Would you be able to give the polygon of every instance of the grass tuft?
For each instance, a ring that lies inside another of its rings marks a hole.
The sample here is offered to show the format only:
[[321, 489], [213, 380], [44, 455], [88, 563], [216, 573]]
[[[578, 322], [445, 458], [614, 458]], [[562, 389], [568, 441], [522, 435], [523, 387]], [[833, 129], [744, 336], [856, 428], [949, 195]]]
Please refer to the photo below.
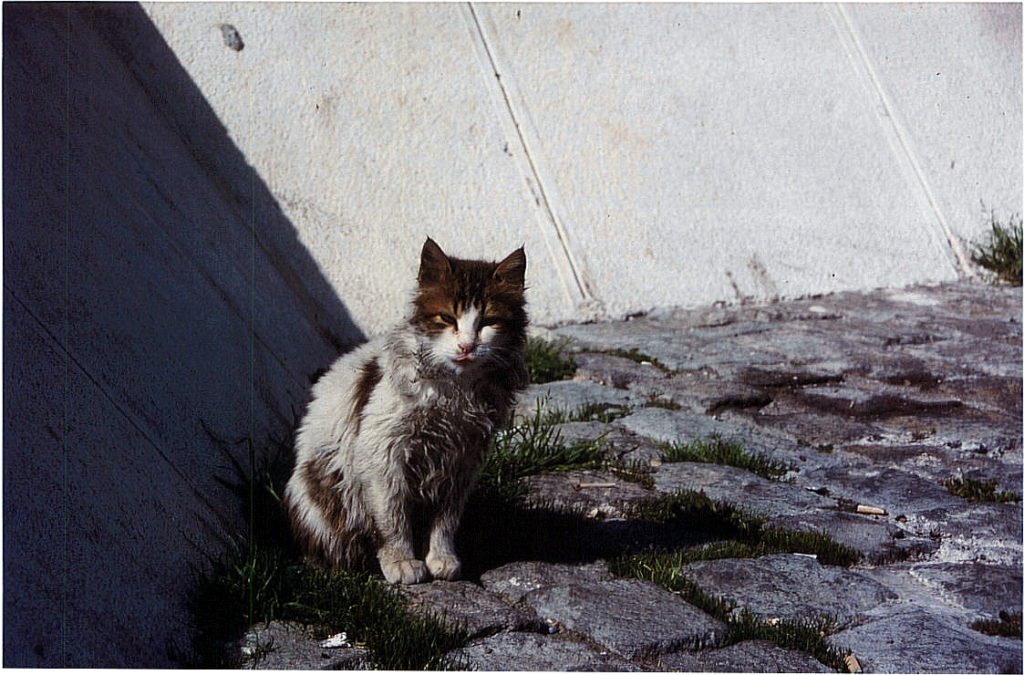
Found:
[[764, 519], [759, 516], [746, 512], [727, 502], [711, 500], [703, 491], [699, 492], [683, 490], [677, 492], [632, 504], [627, 511], [627, 517], [662, 524], [677, 524], [682, 527], [712, 534], [719, 538], [731, 538], [748, 539], [755, 536], [763, 527]]
[[670, 591], [679, 594], [681, 598], [726, 624], [725, 646], [748, 640], [766, 640], [785, 648], [807, 652], [824, 664], [841, 672], [846, 672], [845, 657], [850, 652], [830, 646], [825, 637], [837, 628], [832, 617], [802, 620], [765, 621], [746, 609], [736, 611], [736, 605], [724, 598], [707, 593], [685, 574], [682, 568], [688, 561], [678, 553], [645, 553], [621, 557], [609, 561], [609, 571], [619, 576], [643, 579], [656, 583]]
[[862, 559], [860, 552], [834, 541], [827, 534], [765, 527], [766, 520], [758, 515], [747, 512], [730, 503], [710, 499], [705, 493], [684, 490], [631, 505], [627, 515], [632, 518], [663, 524], [671, 524], [708, 534], [719, 540], [702, 546], [686, 548], [668, 553], [658, 552], [639, 554], [638, 560], [654, 564], [642, 556], [667, 557], [671, 564], [678, 566], [699, 560], [739, 557], [756, 557], [777, 553], [800, 553], [814, 555], [822, 565], [850, 566]]
[[522, 479], [535, 474], [581, 468], [600, 468], [606, 465], [604, 438], [567, 444], [562, 442], [561, 434], [551, 421], [553, 417], [543, 412], [543, 402], [538, 404], [532, 417], [519, 420], [519, 424], [503, 429], [496, 436], [481, 471], [478, 490], [496, 492], [507, 500], [525, 496], [525, 486]]
[[375, 667], [391, 670], [447, 669], [454, 666], [444, 654], [465, 644], [469, 634], [437, 616], [411, 611], [405, 598], [371, 574], [321, 570], [305, 561], [292, 541], [279, 495], [288, 472], [281, 459], [286, 454], [281, 451], [263, 459], [263, 465], [248, 475], [231, 459], [238, 482], [221, 481], [241, 497], [250, 523], [246, 535], [234, 538], [224, 555], [211, 562], [210, 570], [198, 576], [189, 604], [195, 618], [194, 665], [205, 668], [222, 668], [243, 665], [228, 650], [249, 627], [259, 622], [292, 621], [310, 626], [321, 638], [344, 630], [353, 642], [365, 646]]
[[793, 468], [786, 463], [771, 459], [761, 454], [751, 454], [746, 452], [739, 443], [729, 440], [724, 440], [716, 435], [706, 440], [699, 437], [687, 443], [675, 442], [658, 444], [663, 453], [665, 462], [700, 462], [734, 466], [751, 472], [764, 478], [777, 479]]
[[636, 347], [626, 350], [617, 348], [602, 351], [603, 354], [625, 358], [633, 361], [637, 363], [649, 363], [663, 372], [670, 373], [675, 372], [656, 358], [639, 351]]
[[1011, 216], [1008, 225], [1003, 225], [992, 212], [987, 240], [982, 243], [971, 245], [971, 257], [975, 263], [992, 272], [1001, 280], [1016, 286], [1022, 285], [1022, 242], [1024, 238], [1022, 234], [1022, 220], [1019, 214]]
[[318, 639], [345, 630], [353, 642], [368, 648], [375, 666], [390, 670], [437, 669], [448, 667], [444, 654], [465, 644], [469, 635], [460, 627], [450, 625], [437, 616], [410, 611], [407, 600], [377, 578], [368, 574], [323, 570], [295, 558], [282, 549], [257, 549], [253, 556], [246, 543], [233, 547], [200, 586], [194, 602], [198, 625], [202, 628], [202, 666], [238, 665], [226, 663], [222, 645], [230, 635], [258, 622], [292, 621], [310, 626]]
[[984, 481], [951, 477], [941, 483], [950, 493], [972, 502], [1016, 502], [1021, 501], [1021, 496], [1015, 492], [996, 490], [998, 480]]
[[576, 372], [577, 365], [571, 354], [566, 353], [571, 340], [566, 338], [556, 341], [550, 341], [537, 337], [530, 337], [527, 341], [525, 357], [531, 383], [538, 384], [566, 379], [570, 377]]

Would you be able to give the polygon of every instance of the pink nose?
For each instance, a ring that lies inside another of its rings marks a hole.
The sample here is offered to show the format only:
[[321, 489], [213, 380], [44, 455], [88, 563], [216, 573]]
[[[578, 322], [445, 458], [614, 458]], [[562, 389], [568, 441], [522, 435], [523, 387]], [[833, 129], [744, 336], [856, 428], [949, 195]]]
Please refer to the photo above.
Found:
[[474, 347], [473, 343], [463, 343], [458, 343], [458, 347], [463, 354], [468, 354], [473, 351]]

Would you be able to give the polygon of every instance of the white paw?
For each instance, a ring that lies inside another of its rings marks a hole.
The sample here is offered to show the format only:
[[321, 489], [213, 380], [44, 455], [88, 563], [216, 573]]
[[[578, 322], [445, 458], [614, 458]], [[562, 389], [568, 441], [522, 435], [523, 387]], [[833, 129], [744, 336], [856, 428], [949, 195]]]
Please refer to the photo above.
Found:
[[453, 555], [435, 555], [431, 552], [426, 559], [426, 565], [429, 570], [435, 579], [452, 580], [459, 578], [461, 570], [461, 563], [458, 558]]
[[404, 585], [420, 583], [427, 580], [429, 574], [426, 566], [422, 561], [413, 559], [395, 561], [386, 563], [382, 561], [381, 568], [387, 582], [394, 584], [399, 583]]

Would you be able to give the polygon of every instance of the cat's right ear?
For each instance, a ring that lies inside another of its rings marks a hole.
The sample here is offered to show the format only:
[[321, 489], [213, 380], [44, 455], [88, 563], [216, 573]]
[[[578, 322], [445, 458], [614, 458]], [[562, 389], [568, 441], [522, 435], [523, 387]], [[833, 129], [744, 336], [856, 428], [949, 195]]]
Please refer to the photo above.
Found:
[[447, 278], [451, 271], [450, 263], [446, 255], [433, 239], [428, 237], [423, 245], [418, 279], [419, 285], [437, 283]]

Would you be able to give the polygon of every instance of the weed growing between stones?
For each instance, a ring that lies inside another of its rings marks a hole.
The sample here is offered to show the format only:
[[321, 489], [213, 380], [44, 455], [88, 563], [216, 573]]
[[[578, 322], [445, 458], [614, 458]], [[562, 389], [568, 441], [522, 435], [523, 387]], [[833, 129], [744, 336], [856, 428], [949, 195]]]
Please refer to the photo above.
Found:
[[977, 631], [994, 636], [1006, 637], [1022, 639], [1022, 611], [1010, 613], [1005, 611], [1000, 612], [998, 620], [979, 620], [972, 623], [971, 628]]
[[635, 555], [638, 563], [655, 564], [644, 556], [652, 556], [677, 566], [700, 560], [743, 557], [748, 558], [778, 553], [798, 553], [815, 555], [820, 563], [829, 565], [850, 566], [862, 559], [860, 552], [836, 542], [825, 534], [814, 532], [802, 532], [779, 528], [765, 528], [765, 518], [747, 512], [728, 502], [711, 500], [703, 492], [682, 491], [634, 504], [627, 513], [629, 517], [703, 532], [717, 540], [711, 543], [669, 552], [647, 552]]
[[577, 365], [571, 354], [565, 353], [572, 340], [566, 338], [558, 341], [550, 341], [537, 337], [532, 337], [527, 339], [526, 352], [526, 362], [531, 383], [538, 384], [566, 379], [575, 373]]
[[[744, 609], [737, 612], [735, 604], [705, 591], [683, 572], [682, 566], [702, 557], [692, 557], [685, 552], [647, 552], [639, 554], [619, 557], [609, 561], [609, 570], [616, 575], [652, 581], [677, 594], [684, 600], [726, 624], [727, 630], [722, 647], [748, 640], [763, 640], [772, 642], [781, 647], [809, 653], [826, 666], [846, 673], [845, 657], [851, 652], [833, 647], [825, 638], [836, 629], [834, 618], [827, 617], [805, 620], [781, 620], [767, 621]], [[724, 542], [710, 545], [718, 547], [725, 557], [733, 557], [738, 553], [748, 552], [749, 545], [736, 542]]]
[[630, 412], [628, 407], [605, 403], [590, 403], [581, 405], [572, 411], [555, 410], [544, 414], [543, 420], [545, 424], [552, 425], [573, 422], [597, 421], [608, 424], [617, 419], [627, 416]]
[[1022, 231], [1022, 220], [1019, 214], [1011, 216], [1007, 225], [998, 221], [994, 213], [990, 213], [990, 227], [987, 240], [983, 243], [971, 245], [971, 257], [975, 263], [994, 273], [998, 279], [1016, 286], [1022, 285], [1022, 245], [1024, 238]]
[[611, 349], [602, 351], [603, 354], [625, 358], [640, 364], [646, 363], [652, 365], [662, 371], [668, 373], [673, 373], [674, 371], [656, 358], [641, 352], [635, 347], [628, 350], [618, 349]]
[[248, 516], [249, 527], [246, 535], [234, 538], [226, 554], [212, 563], [210, 572], [199, 575], [189, 603], [197, 622], [194, 643], [196, 665], [204, 668], [240, 666], [241, 657], [232, 657], [227, 650], [251, 626], [259, 622], [292, 621], [311, 626], [320, 637], [344, 631], [354, 643], [367, 647], [374, 666], [391, 670], [442, 669], [459, 666], [446, 660], [445, 654], [464, 645], [469, 638], [465, 631], [433, 615], [411, 612], [405, 598], [371, 574], [322, 570], [305, 561], [292, 541], [279, 496], [288, 472], [281, 458], [287, 456], [283, 444], [280, 451], [249, 477], [232, 458], [238, 482], [221, 481], [240, 496]]
[[940, 483], [952, 494], [973, 502], [1016, 502], [1021, 501], [1021, 496], [1015, 492], [996, 490], [998, 480], [982, 481], [952, 477]]
[[525, 495], [524, 477], [540, 473], [581, 468], [600, 468], [607, 464], [604, 451], [606, 445], [603, 438], [566, 445], [562, 442], [560, 433], [555, 427], [553, 417], [543, 412], [543, 402], [538, 404], [532, 417], [518, 419], [519, 423], [502, 430], [496, 436], [480, 473], [480, 489], [495, 491], [507, 500]]
[[706, 440], [699, 437], [687, 443], [675, 442], [657, 444], [667, 462], [699, 462], [735, 466], [767, 479], [778, 479], [793, 468], [786, 463], [771, 459], [763, 455], [747, 453], [739, 443], [729, 440], [724, 440], [715, 435]]

